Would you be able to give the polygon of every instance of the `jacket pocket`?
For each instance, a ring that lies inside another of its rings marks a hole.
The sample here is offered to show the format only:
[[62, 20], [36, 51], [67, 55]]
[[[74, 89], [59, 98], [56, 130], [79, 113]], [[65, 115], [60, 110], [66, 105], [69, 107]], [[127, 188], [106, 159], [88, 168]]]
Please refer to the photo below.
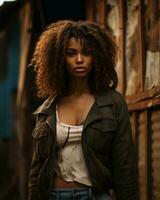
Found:
[[105, 118], [100, 121], [98, 121], [92, 124], [91, 126], [93, 129], [97, 129], [101, 131], [102, 132], [107, 132], [105, 133], [112, 131], [116, 131], [117, 127], [117, 121], [113, 118]]
[[109, 118], [105, 118], [104, 120], [98, 121], [94, 123], [88, 128], [87, 133], [87, 142], [90, 147], [95, 151], [93, 152], [98, 152], [99, 154], [104, 155], [108, 157], [111, 151], [112, 146], [112, 142], [113, 138], [116, 133], [117, 129], [117, 123], [115, 119]]

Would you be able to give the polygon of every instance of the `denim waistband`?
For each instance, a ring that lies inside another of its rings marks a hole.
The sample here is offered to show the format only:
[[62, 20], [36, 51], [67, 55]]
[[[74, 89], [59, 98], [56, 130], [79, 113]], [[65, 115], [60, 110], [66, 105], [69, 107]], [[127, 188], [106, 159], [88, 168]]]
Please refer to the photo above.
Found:
[[86, 188], [73, 188], [75, 189], [67, 188], [58, 188], [57, 190], [57, 188], [52, 191], [49, 196], [49, 200], [63, 200], [67, 199], [68, 200], [68, 199], [75, 200], [83, 200], [81, 199], [86, 200], [110, 200], [110, 198], [106, 193], [104, 194], [96, 194], [95, 189], [94, 189], [90, 187]]
[[91, 188], [73, 188], [75, 189], [67, 188], [58, 188], [57, 190], [57, 188], [53, 190], [50, 194], [49, 200], [63, 200], [67, 199], [76, 200], [87, 199], [85, 200], [89, 199], [92, 199], [93, 189]]

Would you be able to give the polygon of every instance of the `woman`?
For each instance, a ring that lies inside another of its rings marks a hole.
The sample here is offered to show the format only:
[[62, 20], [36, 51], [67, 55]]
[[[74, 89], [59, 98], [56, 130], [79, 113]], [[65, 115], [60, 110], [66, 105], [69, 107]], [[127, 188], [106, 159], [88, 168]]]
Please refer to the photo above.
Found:
[[117, 200], [137, 200], [137, 181], [135, 151], [133, 144], [128, 112], [126, 104], [123, 98], [115, 89], [117, 85], [117, 76], [115, 70], [115, 46], [100, 26], [92, 22], [63, 20], [52, 24], [42, 33], [36, 46], [32, 61], [37, 73], [37, 80], [38, 96], [46, 99], [34, 114], [37, 116], [37, 121], [36, 126], [33, 132], [34, 144], [33, 155], [29, 179], [29, 195], [28, 200], [40, 199], [47, 200], [52, 200], [56, 199], [63, 200], [69, 199], [84, 200], [90, 199], [105, 200], [111, 199], [110, 190], [114, 190], [115, 195]]

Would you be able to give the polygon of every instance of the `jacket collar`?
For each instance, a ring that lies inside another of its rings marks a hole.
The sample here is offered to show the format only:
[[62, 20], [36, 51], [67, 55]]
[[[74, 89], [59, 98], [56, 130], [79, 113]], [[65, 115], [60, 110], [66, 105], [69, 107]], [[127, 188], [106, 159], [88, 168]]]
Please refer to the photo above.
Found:
[[[104, 119], [104, 112], [101, 111], [104, 109], [100, 109], [106, 106], [113, 105], [113, 101], [112, 94], [109, 89], [108, 92], [104, 92], [104, 93], [100, 95], [96, 95], [95, 98], [95, 102], [89, 112], [85, 121], [84, 125], [84, 129], [90, 124], [91, 124], [96, 121], [100, 121]], [[105, 114], [109, 114], [107, 113], [105, 113]]]
[[[112, 105], [113, 103], [112, 90], [107, 90], [107, 91], [101, 94], [95, 96], [95, 100], [98, 107], [102, 107], [108, 105]], [[52, 96], [54, 97], [48, 97], [43, 103], [33, 114], [35, 114], [35, 115], [40, 113], [45, 114], [51, 113], [49, 112], [52, 110], [53, 104], [54, 104], [56, 99], [56, 95]]]
[[[91, 108], [89, 112], [85, 121], [84, 128], [90, 124], [95, 121], [101, 120], [103, 118], [102, 114], [100, 110], [100, 108], [108, 105], [113, 105], [113, 99], [112, 94], [113, 90], [108, 90], [102, 94], [98, 95], [95, 96], [95, 102]], [[49, 123], [49, 124], [53, 129], [54, 124], [53, 121], [55, 121], [55, 107], [56, 95], [52, 97], [48, 97], [44, 102], [33, 114], [45, 114], [47, 115], [47, 119]]]
[[37, 108], [39, 109], [36, 109], [33, 113], [34, 115], [42, 113], [40, 114], [47, 114], [51, 112], [52, 110], [52, 108], [56, 98], [56, 95], [52, 97], [49, 97], [44, 101], [42, 105]]

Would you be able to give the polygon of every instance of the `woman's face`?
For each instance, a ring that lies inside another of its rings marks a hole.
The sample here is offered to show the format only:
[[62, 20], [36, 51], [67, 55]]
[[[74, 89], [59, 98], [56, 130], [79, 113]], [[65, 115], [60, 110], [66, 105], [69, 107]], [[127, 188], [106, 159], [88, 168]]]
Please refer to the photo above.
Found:
[[82, 41], [79, 39], [76, 40], [74, 37], [71, 37], [68, 42], [67, 45], [67, 47], [65, 51], [65, 58], [66, 66], [67, 70], [71, 76], [76, 77], [87, 77], [92, 69], [93, 67], [93, 58], [91, 54], [91, 52], [88, 48], [83, 45], [83, 41]]

